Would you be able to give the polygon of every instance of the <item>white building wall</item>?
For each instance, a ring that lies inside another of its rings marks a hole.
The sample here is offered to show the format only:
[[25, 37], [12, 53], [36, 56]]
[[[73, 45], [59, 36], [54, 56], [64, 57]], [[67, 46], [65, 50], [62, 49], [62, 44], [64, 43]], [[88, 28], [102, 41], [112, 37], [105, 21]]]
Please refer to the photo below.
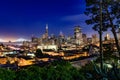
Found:
[[36, 47], [38, 48], [36, 49], [42, 49], [40, 50], [47, 49], [51, 49], [57, 51], [58, 48], [57, 45], [41, 45], [43, 46], [40, 45]]

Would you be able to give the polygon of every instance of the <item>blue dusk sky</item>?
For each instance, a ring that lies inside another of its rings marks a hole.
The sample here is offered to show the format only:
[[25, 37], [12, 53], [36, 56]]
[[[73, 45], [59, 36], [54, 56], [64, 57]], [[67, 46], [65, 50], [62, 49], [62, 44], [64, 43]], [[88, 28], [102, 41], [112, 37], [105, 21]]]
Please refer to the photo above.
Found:
[[85, 0], [1, 0], [0, 3], [0, 39], [5, 39], [10, 40], [20, 38], [31, 38], [31, 35], [35, 35], [35, 36], [39, 37], [45, 32], [45, 28], [46, 24], [48, 24], [49, 30], [49, 34], [53, 34], [58, 35], [61, 30], [65, 35], [73, 35], [74, 28], [74, 26], [79, 25], [80, 25], [82, 29], [82, 32], [87, 34], [89, 36], [94, 33], [94, 32], [90, 26], [88, 25], [86, 25], [85, 21], [88, 17], [84, 15], [85, 7]]

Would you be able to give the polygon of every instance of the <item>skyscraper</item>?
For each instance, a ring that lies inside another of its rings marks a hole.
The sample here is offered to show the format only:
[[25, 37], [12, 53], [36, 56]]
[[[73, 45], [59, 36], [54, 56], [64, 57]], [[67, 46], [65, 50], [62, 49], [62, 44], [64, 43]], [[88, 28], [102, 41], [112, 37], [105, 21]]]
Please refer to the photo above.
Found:
[[81, 30], [80, 26], [75, 26], [74, 31], [74, 36], [76, 40], [80, 35], [81, 31]]
[[46, 23], [45, 32], [42, 36], [42, 43], [45, 45], [49, 44], [48, 43], [48, 24], [47, 25]]
[[98, 42], [98, 39], [97, 34], [93, 34], [92, 37], [92, 43], [94, 43]]
[[46, 24], [45, 36], [47, 39], [48, 37], [48, 24]]
[[110, 39], [110, 34], [107, 33], [105, 37], [105, 41], [111, 40]]
[[62, 37], [64, 36], [62, 31], [60, 31], [59, 36]]
[[59, 38], [59, 44], [63, 44], [65, 40], [65, 36], [64, 35], [62, 32], [63, 31], [60, 31]]
[[36, 43], [38, 42], [38, 38], [33, 35], [32, 34], [31, 41], [31, 42]]
[[83, 42], [85, 45], [87, 42], [87, 35], [86, 34], [82, 34]]
[[80, 26], [75, 26], [74, 31], [74, 37], [76, 41], [76, 44], [80, 45], [80, 44], [84, 43], [83, 42], [82, 34]]

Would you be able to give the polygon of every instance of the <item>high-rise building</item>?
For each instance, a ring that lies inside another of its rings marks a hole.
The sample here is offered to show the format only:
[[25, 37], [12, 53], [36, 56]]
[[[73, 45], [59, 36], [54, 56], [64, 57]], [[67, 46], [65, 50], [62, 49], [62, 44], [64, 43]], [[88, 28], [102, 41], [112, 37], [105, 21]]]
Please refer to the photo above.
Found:
[[48, 32], [48, 24], [46, 24], [45, 31], [45, 32], [42, 36], [42, 44], [47, 45], [48, 45], [49, 41], [47, 40], [49, 39]]
[[50, 45], [55, 45], [55, 38], [56, 38], [54, 34], [50, 34], [52, 35], [48, 38], [50, 39], [48, 40]]
[[52, 33], [50, 37], [53, 39], [55, 39], [55, 35], [53, 34]]
[[87, 42], [87, 35], [86, 34], [82, 34], [83, 42], [85, 45]]
[[97, 34], [93, 34], [92, 37], [92, 43], [94, 43], [98, 42], [98, 39]]
[[45, 36], [47, 39], [48, 37], [48, 24], [46, 24]]
[[76, 41], [76, 45], [77, 44], [79, 45], [83, 43], [82, 34], [80, 26], [75, 26], [74, 33], [74, 37]]
[[87, 42], [90, 44], [92, 44], [92, 38], [87, 38]]
[[105, 37], [105, 41], [111, 40], [110, 39], [110, 34], [107, 33]]
[[38, 38], [34, 36], [33, 35], [31, 39], [33, 43], [38, 43]]
[[64, 36], [62, 31], [60, 31], [59, 36], [63, 38]]
[[57, 43], [60, 48], [65, 42], [65, 37], [62, 31], [60, 31], [59, 36], [57, 42]]
[[79, 38], [81, 31], [81, 30], [80, 26], [75, 26], [74, 31], [74, 35], [75, 39]]

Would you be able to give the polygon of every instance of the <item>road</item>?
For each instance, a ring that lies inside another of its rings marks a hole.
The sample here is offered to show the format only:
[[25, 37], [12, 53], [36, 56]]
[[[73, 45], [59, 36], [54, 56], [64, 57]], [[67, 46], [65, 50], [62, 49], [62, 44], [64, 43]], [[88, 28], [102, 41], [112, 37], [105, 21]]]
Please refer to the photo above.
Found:
[[82, 68], [80, 67], [84, 66], [92, 60], [95, 60], [97, 58], [95, 57], [91, 58], [89, 58], [82, 60], [75, 61], [71, 62], [72, 66], [76, 67], [77, 68]]

